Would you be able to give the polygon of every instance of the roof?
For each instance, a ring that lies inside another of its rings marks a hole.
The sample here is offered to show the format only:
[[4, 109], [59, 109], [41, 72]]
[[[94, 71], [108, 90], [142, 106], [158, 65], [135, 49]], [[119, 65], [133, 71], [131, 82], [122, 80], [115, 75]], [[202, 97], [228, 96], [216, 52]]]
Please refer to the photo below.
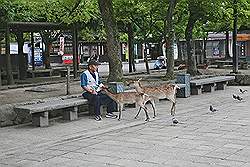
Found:
[[[35, 32], [43, 30], [67, 30], [71, 28], [71, 26], [66, 24], [61, 23], [57, 23], [41, 22], [9, 22], [8, 25], [10, 29], [11, 32], [21, 32], [19, 31], [26, 32], [30, 32], [34, 31]], [[2, 28], [0, 30], [1, 31], [6, 31]]]

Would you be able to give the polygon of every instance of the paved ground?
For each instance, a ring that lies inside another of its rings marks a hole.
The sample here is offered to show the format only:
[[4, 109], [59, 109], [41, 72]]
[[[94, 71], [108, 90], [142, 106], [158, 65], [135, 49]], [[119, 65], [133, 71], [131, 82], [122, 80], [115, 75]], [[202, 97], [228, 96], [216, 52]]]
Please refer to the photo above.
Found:
[[[138, 120], [133, 119], [136, 109], [130, 108], [123, 112], [123, 116], [121, 121], [109, 119], [105, 119], [101, 122], [96, 122], [88, 116], [81, 116], [78, 121], [68, 122], [64, 122], [60, 120], [51, 120], [49, 127], [43, 128], [35, 128], [28, 124], [27, 125], [7, 127], [0, 129], [0, 166], [42, 167], [69, 166], [85, 166], [92, 167], [110, 166], [165, 167], [201, 167], [205, 166], [218, 167], [250, 167], [250, 114], [249, 110], [250, 102], [250, 92], [242, 95], [245, 100], [241, 102], [236, 101], [232, 99], [232, 94], [239, 94], [239, 88], [243, 88], [242, 87], [230, 86], [227, 90], [204, 94], [187, 98], [178, 98], [177, 103], [177, 118], [181, 123], [177, 125], [173, 126], [171, 122], [171, 118], [169, 114], [170, 105], [170, 101], [160, 101], [157, 105], [158, 114], [156, 119], [152, 119], [148, 122], [144, 122], [144, 115], [142, 112]], [[219, 110], [214, 113], [208, 112], [209, 105], [212, 105]], [[250, 87], [244, 87], [250, 91]], [[150, 115], [152, 118], [152, 111]]]

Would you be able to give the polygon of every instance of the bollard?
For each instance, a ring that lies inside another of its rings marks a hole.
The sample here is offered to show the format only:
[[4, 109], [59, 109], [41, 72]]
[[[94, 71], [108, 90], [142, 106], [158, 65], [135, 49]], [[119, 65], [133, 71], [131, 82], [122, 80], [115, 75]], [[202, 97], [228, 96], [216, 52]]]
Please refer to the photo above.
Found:
[[66, 75], [67, 79], [66, 90], [66, 95], [69, 95], [70, 93], [70, 84], [69, 86], [70, 78], [70, 66], [67, 66], [67, 77]]

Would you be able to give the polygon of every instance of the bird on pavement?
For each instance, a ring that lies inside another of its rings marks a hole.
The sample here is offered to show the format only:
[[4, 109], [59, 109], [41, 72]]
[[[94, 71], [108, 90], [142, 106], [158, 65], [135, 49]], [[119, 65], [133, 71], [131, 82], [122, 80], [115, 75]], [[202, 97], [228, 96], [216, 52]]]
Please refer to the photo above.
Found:
[[215, 112], [219, 110], [215, 109], [211, 104], [209, 108], [211, 112]]
[[173, 118], [173, 120], [172, 118], [173, 124], [178, 124], [179, 123], [177, 119]]
[[233, 93], [233, 98], [237, 100], [242, 101], [244, 99], [238, 95], [234, 95]]
[[237, 98], [237, 100], [242, 101], [244, 99], [238, 95]]
[[239, 89], [239, 90], [242, 94], [247, 92], [247, 90]]

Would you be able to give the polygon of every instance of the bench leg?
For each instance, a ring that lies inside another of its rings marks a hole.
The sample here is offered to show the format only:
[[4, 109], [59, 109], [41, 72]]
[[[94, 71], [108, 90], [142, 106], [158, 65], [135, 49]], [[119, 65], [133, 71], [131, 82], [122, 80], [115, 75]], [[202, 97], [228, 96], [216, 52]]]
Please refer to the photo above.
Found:
[[219, 90], [225, 90], [226, 88], [227, 82], [221, 82], [216, 84], [216, 89]]
[[73, 107], [73, 111], [72, 109], [68, 110], [67, 109], [63, 111], [63, 119], [65, 120], [69, 120], [70, 121], [78, 119], [78, 106], [74, 106], [76, 107]]
[[32, 116], [32, 125], [42, 127], [48, 126], [49, 125], [48, 116], [48, 112], [43, 112], [41, 113], [33, 113]]
[[215, 91], [215, 85], [214, 84], [211, 84], [207, 85], [203, 85], [203, 91], [206, 92], [211, 92]]
[[198, 95], [202, 94], [202, 87], [200, 86], [196, 87], [191, 87], [191, 95]]

